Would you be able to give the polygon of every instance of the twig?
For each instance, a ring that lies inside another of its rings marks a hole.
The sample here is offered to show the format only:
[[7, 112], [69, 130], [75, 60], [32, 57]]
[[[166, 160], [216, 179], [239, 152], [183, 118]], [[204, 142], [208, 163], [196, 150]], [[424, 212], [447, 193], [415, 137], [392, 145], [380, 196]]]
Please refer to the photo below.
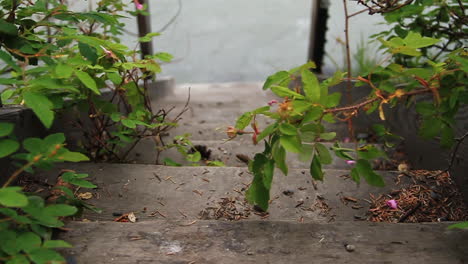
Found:
[[418, 202], [415, 207], [414, 207], [401, 216], [399, 220], [397, 221], [400, 223], [405, 221], [410, 215], [414, 214], [417, 210], [422, 204], [421, 202]]
[[437, 176], [441, 175], [443, 173], [448, 172], [452, 169], [454, 161], [455, 161], [456, 155], [462, 142], [463, 142], [466, 137], [468, 137], [468, 132], [467, 132], [462, 136], [460, 137], [455, 139], [457, 142], [451, 155], [451, 158], [447, 168], [439, 173], [439, 174], [435, 176]]
[[[349, 20], [347, 4], [347, 0], [343, 0], [344, 9], [345, 17], [345, 41], [346, 53], [347, 75], [348, 79], [347, 82], [346, 93], [347, 99], [347, 103], [350, 104], [352, 103], [352, 96], [351, 92], [352, 86], [351, 82], [352, 74], [351, 70], [352, 72], [351, 58], [350, 51], [349, 30]], [[352, 122], [352, 118], [349, 118], [347, 122], [348, 122], [348, 130], [350, 138], [354, 139], [354, 130]]]
[[[357, 110], [369, 104], [379, 100], [381, 99], [380, 97], [376, 97], [364, 101], [360, 103], [353, 105], [342, 107], [333, 108], [324, 110], [324, 113], [334, 113], [348, 111], [352, 111]], [[432, 92], [432, 90], [427, 88], [423, 88], [425, 89], [420, 89], [408, 92], [401, 96], [408, 96], [420, 94], [425, 93]]]

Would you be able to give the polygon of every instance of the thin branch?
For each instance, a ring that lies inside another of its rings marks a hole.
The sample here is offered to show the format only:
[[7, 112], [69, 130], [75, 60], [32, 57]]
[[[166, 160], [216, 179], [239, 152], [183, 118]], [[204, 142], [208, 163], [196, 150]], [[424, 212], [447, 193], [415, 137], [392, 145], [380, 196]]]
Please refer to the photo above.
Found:
[[[357, 110], [367, 105], [382, 99], [383, 98], [377, 97], [376, 97], [364, 101], [360, 103], [353, 105], [342, 107], [333, 108], [324, 110], [324, 113], [333, 113], [351, 111]], [[407, 92], [402, 96], [409, 96], [426, 93], [432, 92], [432, 89], [428, 88], [424, 88], [424, 89], [415, 90], [413, 91]]]
[[455, 139], [457, 142], [451, 156], [450, 162], [446, 170], [443, 170], [446, 172], [451, 170], [453, 166], [456, 156], [457, 153], [461, 144], [465, 139], [467, 136], [468, 138], [468, 132], [467, 132], [462, 136], [460, 137]]
[[[347, 74], [347, 78], [348, 76], [346, 91], [347, 99], [347, 103], [350, 104], [352, 103], [352, 96], [351, 92], [352, 86], [351, 82], [352, 74], [351, 56], [350, 51], [349, 29], [349, 20], [347, 4], [347, 0], [343, 0], [344, 9], [345, 17], [345, 40], [346, 54]], [[352, 120], [352, 118], [349, 118], [347, 122], [348, 122], [348, 130], [350, 138], [354, 139], [354, 130]]]
[[[36, 156], [33, 160], [24, 165], [13, 173], [9, 178], [3, 185], [2, 188], [8, 187], [20, 174], [28, 168], [32, 166], [34, 164], [37, 157]], [[40, 155], [39, 158], [40, 160]]]
[[360, 11], [358, 11], [347, 16], [348, 19], [355, 16], [365, 12], [369, 10], [367, 9], [367, 8]]

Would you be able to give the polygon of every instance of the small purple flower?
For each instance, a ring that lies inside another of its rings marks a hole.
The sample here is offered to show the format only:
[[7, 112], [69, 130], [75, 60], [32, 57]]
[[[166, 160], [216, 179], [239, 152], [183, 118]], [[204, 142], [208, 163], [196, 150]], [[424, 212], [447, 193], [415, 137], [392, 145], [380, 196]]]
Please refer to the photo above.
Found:
[[268, 105], [271, 106], [274, 104], [275, 104], [279, 102], [276, 100], [272, 100], [268, 102]]
[[393, 209], [397, 209], [398, 205], [396, 200], [392, 199], [393, 200], [388, 200], [386, 203], [386, 205]]
[[345, 137], [343, 141], [344, 143], [348, 143], [352, 141], [351, 140], [349, 137]]
[[346, 163], [349, 165], [355, 165], [356, 163], [356, 161], [354, 160], [346, 160]]

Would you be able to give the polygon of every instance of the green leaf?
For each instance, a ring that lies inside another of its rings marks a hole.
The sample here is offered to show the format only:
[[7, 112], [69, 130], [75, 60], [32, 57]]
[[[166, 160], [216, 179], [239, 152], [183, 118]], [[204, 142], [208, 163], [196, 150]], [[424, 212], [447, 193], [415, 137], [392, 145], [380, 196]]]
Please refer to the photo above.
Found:
[[61, 240], [48, 240], [44, 242], [43, 247], [46, 248], [72, 248], [72, 245], [65, 241]]
[[438, 135], [439, 135], [443, 125], [443, 121], [439, 119], [435, 118], [432, 118], [428, 119], [424, 119], [419, 131], [421, 136], [425, 139], [430, 139]]
[[440, 140], [442, 147], [448, 148], [452, 147], [455, 142], [455, 138], [454, 131], [450, 126], [443, 126], [442, 130], [441, 131], [441, 138]]
[[304, 96], [293, 91], [288, 88], [279, 86], [272, 86], [271, 89], [273, 93], [280, 97], [285, 97], [301, 99], [305, 99], [305, 97]]
[[326, 104], [325, 104], [327, 108], [337, 107], [335, 106], [339, 105], [341, 98], [341, 93], [336, 92], [327, 96], [326, 100]]
[[87, 73], [83, 71], [75, 71], [75, 74], [78, 78], [84, 85], [95, 93], [99, 95], [100, 95], [100, 92], [94, 79]]
[[10, 255], [14, 255], [19, 252], [20, 249], [17, 247], [16, 238], [16, 234], [17, 233], [12, 230], [1, 230], [0, 233], [1, 240], [0, 241], [0, 249], [1, 249], [6, 253]]
[[27, 258], [27, 257], [21, 254], [16, 255], [12, 256], [12, 258], [8, 260], [5, 264], [29, 264], [30, 262]]
[[303, 124], [315, 121], [318, 119], [319, 119], [323, 112], [323, 109], [320, 107], [312, 107], [305, 115], [303, 121], [302, 119], [302, 124]]
[[288, 174], [288, 167], [286, 163], [286, 152], [284, 148], [279, 144], [275, 144], [275, 146], [273, 149], [273, 157], [275, 161], [276, 167], [278, 167], [283, 173], [286, 177]]
[[161, 53], [156, 53], [154, 56], [158, 59], [164, 62], [168, 62], [172, 61], [173, 57], [171, 54], [163, 52], [159, 52]]
[[268, 136], [274, 132], [277, 126], [277, 123], [273, 123], [275, 124], [272, 124], [267, 127], [258, 135], [257, 140], [259, 142], [263, 139]]
[[87, 44], [80, 42], [79, 41], [78, 46], [79, 50], [82, 56], [84, 57], [93, 64], [96, 64], [97, 62], [98, 57], [96, 49]]
[[265, 106], [258, 108], [252, 111], [251, 113], [254, 114], [262, 114], [270, 110], [270, 106]]
[[183, 165], [181, 164], [176, 162], [169, 158], [165, 158], [163, 161], [163, 163], [167, 166], [171, 166], [180, 167]]
[[201, 156], [200, 152], [196, 151], [198, 152], [196, 152], [192, 154], [188, 154], [186, 157], [187, 161], [192, 162], [197, 162], [201, 160]]
[[45, 150], [45, 145], [41, 139], [37, 138], [28, 138], [23, 141], [23, 148], [31, 153], [35, 153], [33, 154], [44, 152]]
[[378, 158], [385, 158], [388, 156], [383, 151], [372, 145], [367, 145], [363, 147], [360, 147], [357, 152], [359, 158], [368, 160], [372, 160]]
[[77, 208], [76, 207], [64, 204], [52, 204], [54, 205], [50, 205], [44, 208], [43, 213], [50, 216], [58, 217], [65, 216], [69, 216], [73, 215], [77, 212]]
[[360, 179], [359, 174], [357, 168], [353, 168], [351, 171], [350, 175], [352, 180], [359, 184], [360, 183]]
[[53, 250], [44, 248], [39, 248], [32, 251], [28, 254], [29, 257], [34, 263], [39, 264], [64, 263], [65, 263], [65, 259], [57, 252]]
[[320, 161], [318, 156], [316, 155], [314, 155], [310, 167], [310, 173], [313, 178], [313, 179], [323, 181], [324, 175], [323, 171], [322, 170]]
[[462, 222], [460, 223], [454, 224], [449, 226], [448, 228], [451, 229], [468, 229], [468, 222]]
[[406, 45], [412, 48], [421, 48], [431, 46], [439, 42], [440, 40], [433, 38], [426, 37], [422, 37], [421, 34], [416, 32], [410, 31], [406, 37], [405, 37], [404, 41]]
[[267, 90], [267, 89], [271, 88], [272, 85], [277, 85], [282, 83], [289, 79], [290, 79], [290, 74], [286, 71], [280, 71], [268, 77], [266, 81], [263, 86], [263, 90]]
[[301, 116], [307, 111], [313, 107], [311, 103], [307, 101], [303, 100], [293, 100], [292, 103], [292, 105], [294, 113]]
[[336, 132], [329, 132], [325, 133], [321, 133], [320, 135], [320, 138], [324, 140], [333, 140], [336, 136]]
[[2, 158], [10, 155], [17, 151], [19, 149], [20, 145], [17, 141], [10, 139], [1, 139], [0, 142], [0, 158]]
[[68, 151], [59, 155], [58, 154], [58, 159], [61, 160], [65, 161], [74, 162], [89, 161], [89, 158], [83, 154], [78, 152], [72, 152]]
[[254, 178], [249, 188], [246, 193], [246, 199], [251, 203], [259, 206], [262, 210], [266, 211], [268, 210], [270, 195], [270, 191], [268, 187], [271, 187], [271, 182], [273, 175], [274, 161], [273, 163], [266, 158], [264, 154], [256, 154], [253, 161], [252, 166], [252, 171], [254, 175]]
[[302, 71], [302, 79], [304, 92], [306, 96], [306, 98], [312, 102], [316, 102], [320, 101], [320, 95], [321, 97], [320, 90], [320, 85], [317, 77], [310, 71], [306, 69]]
[[28, 199], [25, 195], [21, 193], [21, 188], [17, 187], [5, 187], [0, 189], [0, 204], [7, 207], [23, 207], [28, 205]]
[[136, 122], [135, 124], [134, 120], [128, 119], [122, 119], [121, 121], [122, 125], [125, 125], [123, 126], [133, 129], [137, 128], [136, 127]]
[[0, 33], [11, 36], [17, 36], [18, 34], [18, 30], [16, 26], [14, 24], [10, 23], [3, 19], [0, 19]]
[[314, 146], [318, 154], [319, 158], [321, 164], [331, 164], [333, 160], [331, 155], [330, 154], [330, 153], [326, 146], [320, 143], [316, 143]]
[[138, 41], [141, 42], [149, 42], [151, 41], [153, 37], [158, 36], [161, 34], [156, 32], [152, 32], [150, 33], [149, 33], [144, 36], [139, 38]]
[[92, 189], [97, 188], [97, 186], [90, 182], [85, 180], [79, 179], [73, 179], [68, 182], [79, 187]]
[[122, 78], [119, 73], [115, 72], [110, 72], [106, 74], [108, 75], [107, 76], [110, 81], [114, 84], [116, 85], [120, 85], [122, 82]]
[[66, 139], [64, 134], [62, 133], [54, 133], [56, 134], [47, 135], [49, 136], [45, 137], [43, 141], [45, 145], [52, 146], [54, 146], [58, 144], [62, 144], [64, 143]]
[[4, 90], [1, 94], [0, 98], [4, 104], [5, 102], [6, 104], [7, 100], [8, 100], [12, 97], [15, 92], [15, 90], [11, 89], [7, 89], [9, 90]]
[[279, 129], [282, 134], [287, 135], [297, 135], [297, 128], [294, 126], [290, 124], [286, 123], [282, 123], [279, 125]]
[[280, 138], [280, 142], [284, 149], [290, 152], [296, 153], [300, 153], [302, 148], [301, 143], [298, 138], [297, 136], [290, 136], [282, 135]]
[[242, 130], [249, 125], [251, 121], [253, 118], [253, 116], [251, 112], [247, 112], [243, 114], [237, 119], [235, 127], [237, 129]]
[[25, 232], [27, 233], [23, 233], [17, 237], [17, 246], [22, 250], [26, 252], [29, 252], [33, 250], [33, 249], [40, 248], [42, 241], [40, 237], [34, 233], [32, 232]]
[[221, 161], [207, 161], [207, 166], [220, 167], [226, 167], [226, 165]]
[[59, 78], [66, 78], [64, 79], [70, 78], [73, 73], [73, 67], [67, 64], [58, 64], [55, 69], [56, 76]]
[[382, 177], [378, 174], [374, 172], [371, 165], [368, 161], [361, 159], [359, 159], [356, 164], [355, 168], [360, 177], [364, 178], [369, 185], [380, 187], [384, 187], [386, 185], [385, 184]]
[[15, 61], [14, 62], [10, 54], [2, 50], [0, 50], [0, 59], [4, 61], [5, 63], [11, 67], [17, 72], [22, 72], [22, 70]]
[[54, 112], [52, 111], [53, 103], [44, 95], [38, 93], [30, 92], [26, 92], [22, 95], [27, 106], [31, 108], [33, 111], [41, 121], [46, 128], [51, 128], [54, 118]]
[[308, 61], [308, 62], [300, 66], [294, 68], [290, 70], [289, 71], [290, 74], [294, 74], [298, 72], [302, 72], [304, 70], [314, 69], [316, 68], [316, 64], [314, 62], [310, 61]]

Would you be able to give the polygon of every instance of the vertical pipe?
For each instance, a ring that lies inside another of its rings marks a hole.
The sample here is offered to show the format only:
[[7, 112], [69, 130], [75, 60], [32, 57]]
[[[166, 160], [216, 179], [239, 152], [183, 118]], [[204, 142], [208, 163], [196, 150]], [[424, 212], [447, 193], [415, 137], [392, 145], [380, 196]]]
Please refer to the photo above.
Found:
[[328, 8], [329, 4], [328, 0], [315, 0], [312, 4], [311, 24], [311, 28], [309, 41], [308, 60], [314, 61], [318, 67], [315, 70], [316, 72], [321, 73], [322, 69], [323, 58], [325, 53], [325, 47], [327, 26], [328, 14]]
[[[150, 10], [149, 1], [144, 0], [140, 0], [139, 2], [144, 5], [146, 2], [147, 8], [147, 12], [150, 14], [146, 16], [138, 13], [137, 18], [139, 36], [142, 37], [149, 33], [151, 33], [151, 15]], [[142, 58], [143, 58], [147, 55], [151, 55], [153, 54], [153, 50], [152, 41], [148, 42], [140, 43], [141, 53]]]

